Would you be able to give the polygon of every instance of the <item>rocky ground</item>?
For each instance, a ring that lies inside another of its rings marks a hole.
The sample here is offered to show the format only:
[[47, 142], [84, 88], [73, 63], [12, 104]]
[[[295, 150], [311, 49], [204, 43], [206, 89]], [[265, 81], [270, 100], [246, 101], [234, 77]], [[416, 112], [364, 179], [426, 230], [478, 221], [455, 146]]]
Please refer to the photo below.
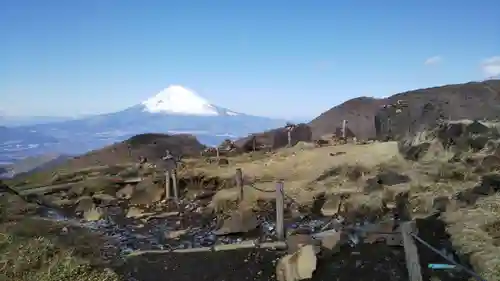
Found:
[[[487, 280], [500, 280], [500, 249], [498, 245], [500, 201], [497, 193], [500, 183], [499, 133], [494, 124], [460, 123], [442, 124], [433, 130], [417, 134], [401, 142], [377, 142], [365, 144], [350, 144], [317, 148], [307, 143], [269, 153], [259, 152], [229, 157], [224, 165], [201, 158], [186, 159], [179, 173], [182, 198], [180, 205], [162, 202], [164, 181], [161, 171], [152, 166], [129, 163], [42, 172], [6, 182], [29, 201], [42, 203], [45, 207], [25, 202], [15, 195], [3, 191], [1, 198], [0, 250], [2, 254], [0, 277], [16, 280], [157, 280], [158, 276], [168, 276], [174, 280], [275, 280], [275, 263], [284, 252], [265, 250], [244, 250], [198, 253], [149, 253], [127, 257], [131, 251], [179, 249], [233, 243], [246, 239], [272, 240], [274, 236], [273, 205], [276, 180], [283, 180], [286, 194], [286, 223], [289, 229], [318, 231], [332, 215], [341, 215], [348, 224], [386, 221], [390, 217], [398, 198], [407, 195], [412, 217], [418, 218], [419, 235], [438, 249], [457, 250], [456, 259], [471, 266]], [[406, 268], [401, 247], [389, 247], [385, 243], [357, 244], [344, 244], [335, 254], [320, 259], [312, 280], [406, 280]], [[424, 280], [468, 280], [469, 276], [455, 271], [433, 271], [423, 268]], [[239, 189], [234, 186], [233, 178], [236, 168], [242, 168], [245, 184], [243, 201], [238, 201]], [[419, 253], [424, 268], [429, 262], [444, 262], [437, 255], [420, 246]], [[250, 212], [253, 218], [230, 224], [231, 217], [240, 212]], [[222, 235], [240, 231], [245, 234]]]

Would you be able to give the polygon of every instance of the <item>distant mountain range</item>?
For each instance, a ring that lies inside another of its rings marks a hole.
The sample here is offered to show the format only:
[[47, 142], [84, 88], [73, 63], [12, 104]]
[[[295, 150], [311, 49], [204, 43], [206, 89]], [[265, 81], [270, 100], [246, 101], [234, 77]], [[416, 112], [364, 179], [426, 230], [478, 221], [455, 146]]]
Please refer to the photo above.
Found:
[[13, 127], [34, 125], [48, 123], [59, 122], [77, 119], [74, 117], [70, 117], [48, 116], [14, 116], [4, 115], [0, 114], [0, 126]]
[[191, 90], [177, 85], [168, 87], [150, 98], [136, 105], [118, 112], [92, 116], [74, 120], [58, 120], [54, 122], [30, 125], [13, 128], [2, 127], [7, 137], [0, 133], [0, 161], [12, 162], [25, 157], [46, 153], [57, 153], [74, 155], [79, 154], [130, 138], [135, 135], [145, 133], [158, 133], [175, 134], [182, 133], [193, 134], [203, 143], [207, 145], [215, 145], [228, 138], [235, 138], [245, 136], [250, 133], [262, 131], [282, 126], [287, 122], [282, 120], [239, 113], [220, 106], [214, 105]]

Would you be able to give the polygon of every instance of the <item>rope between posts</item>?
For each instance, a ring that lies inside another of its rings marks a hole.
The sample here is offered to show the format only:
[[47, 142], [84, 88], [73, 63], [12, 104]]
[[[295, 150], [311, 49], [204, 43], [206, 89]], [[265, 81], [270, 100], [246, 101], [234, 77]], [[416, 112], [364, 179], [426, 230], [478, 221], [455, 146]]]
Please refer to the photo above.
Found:
[[437, 249], [432, 246], [421, 238], [414, 234], [415, 233], [410, 233], [411, 236], [416, 240], [434, 252], [442, 257], [449, 262], [453, 264], [466, 272], [475, 278], [476, 280], [481, 281], [486, 281], [488, 280], [484, 279], [476, 273], [470, 269], [456, 262], [451, 258], [447, 256]]
[[[276, 191], [274, 190], [266, 190], [256, 187], [255, 184], [251, 184], [250, 186], [254, 189], [260, 192], [267, 193], [276, 193]], [[284, 197], [289, 200], [293, 202], [291, 203], [298, 204], [298, 202], [293, 198], [288, 195], [284, 192], [283, 193]]]
[[[449, 262], [453, 264], [460, 269], [466, 272], [477, 280], [480, 281], [487, 281], [472, 270], [464, 266], [450, 258], [437, 249], [432, 246], [421, 238], [414, 234], [415, 233], [410, 233], [411, 236], [416, 240]], [[274, 193], [277, 191], [275, 190], [266, 190], [256, 187], [255, 184], [250, 184], [251, 187], [256, 190], [265, 193]], [[283, 192], [284, 197], [292, 201], [292, 203], [298, 204], [297, 203], [293, 198], [292, 198]], [[323, 226], [322, 231], [332, 223], [333, 219], [329, 222], [327, 224]]]

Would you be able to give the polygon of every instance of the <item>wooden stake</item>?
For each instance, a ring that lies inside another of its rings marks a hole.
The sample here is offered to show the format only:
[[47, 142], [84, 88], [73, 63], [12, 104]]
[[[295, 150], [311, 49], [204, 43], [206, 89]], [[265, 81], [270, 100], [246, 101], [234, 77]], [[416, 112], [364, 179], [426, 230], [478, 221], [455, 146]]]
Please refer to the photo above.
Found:
[[283, 194], [284, 185], [283, 181], [279, 180], [276, 186], [276, 233], [278, 241], [284, 241], [285, 239], [284, 222], [284, 192]]
[[171, 173], [168, 169], [165, 173], [165, 199], [167, 199], [171, 198], [171, 184], [170, 179], [171, 181], [171, 177], [170, 175]]
[[239, 190], [239, 199], [241, 202], [244, 198], [244, 193], [243, 176], [241, 167], [236, 169], [235, 177], [236, 185]]
[[343, 120], [342, 123], [342, 136], [345, 140], [346, 136], [346, 130], [347, 120]]
[[177, 179], [176, 170], [172, 170], [174, 171], [171, 171], [172, 182], [172, 186], [174, 195], [174, 199], [177, 201], [179, 198], [179, 192]]
[[409, 281], [422, 281], [421, 269], [419, 259], [417, 247], [415, 242], [410, 233], [416, 233], [416, 226], [415, 221], [409, 221], [411, 222], [406, 222], [401, 225], [401, 231], [405, 253], [406, 260], [406, 264], [409, 276]]
[[291, 130], [290, 128], [288, 129], [287, 130], [288, 146], [289, 147], [291, 147], [291, 141], [292, 143], [291, 136]]
[[146, 254], [156, 254], [179, 253], [186, 253], [205, 252], [220, 251], [235, 250], [249, 248], [255, 248], [278, 249], [286, 249], [287, 245], [283, 241], [273, 242], [264, 242], [259, 244], [252, 240], [247, 240], [239, 243], [229, 244], [215, 245], [211, 247], [203, 247], [182, 249], [170, 250], [153, 250], [135, 251], [127, 255], [129, 257], [138, 256]]

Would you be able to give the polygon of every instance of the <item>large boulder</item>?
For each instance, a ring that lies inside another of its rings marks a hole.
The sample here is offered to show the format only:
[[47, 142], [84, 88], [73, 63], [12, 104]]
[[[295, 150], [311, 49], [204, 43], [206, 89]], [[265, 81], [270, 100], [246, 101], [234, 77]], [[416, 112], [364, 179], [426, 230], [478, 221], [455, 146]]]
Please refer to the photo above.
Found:
[[399, 139], [398, 146], [400, 152], [406, 159], [415, 161], [426, 158], [433, 159], [443, 156], [449, 156], [453, 153], [459, 153], [471, 150], [476, 152], [482, 150], [492, 152], [494, 143], [500, 136], [498, 130], [494, 124], [479, 121], [462, 120], [460, 121], [453, 121], [441, 122], [432, 128], [426, 128], [420, 131], [409, 134], [405, 137]]
[[376, 137], [381, 140], [391, 139], [396, 140], [405, 136], [419, 131], [425, 128], [432, 128], [441, 120], [445, 118], [445, 115], [442, 106], [439, 104], [430, 103], [410, 105], [402, 102], [382, 106], [375, 116], [374, 122], [376, 133]]
[[316, 268], [317, 264], [317, 259], [315, 250], [313, 245], [309, 244], [310, 245], [305, 245], [299, 248], [295, 253], [286, 255], [278, 261], [276, 268], [276, 276], [278, 281], [295, 281], [307, 279], [311, 279]]
[[[249, 152], [254, 150], [269, 149], [276, 149], [288, 146], [288, 131], [286, 127], [282, 127], [280, 128], [271, 130], [264, 132], [251, 135], [241, 139], [236, 140], [234, 144], [238, 150], [245, 152]], [[309, 126], [305, 124], [299, 124], [294, 126], [293, 130], [291, 130], [291, 145], [293, 146], [300, 142], [312, 142], [312, 134], [311, 130]]]
[[225, 219], [223, 222], [222, 227], [212, 233], [216, 235], [220, 235], [220, 236], [224, 235], [249, 232], [255, 230], [260, 224], [256, 215], [256, 214], [249, 209], [243, 209], [241, 210], [237, 210], [232, 213], [229, 218]]

